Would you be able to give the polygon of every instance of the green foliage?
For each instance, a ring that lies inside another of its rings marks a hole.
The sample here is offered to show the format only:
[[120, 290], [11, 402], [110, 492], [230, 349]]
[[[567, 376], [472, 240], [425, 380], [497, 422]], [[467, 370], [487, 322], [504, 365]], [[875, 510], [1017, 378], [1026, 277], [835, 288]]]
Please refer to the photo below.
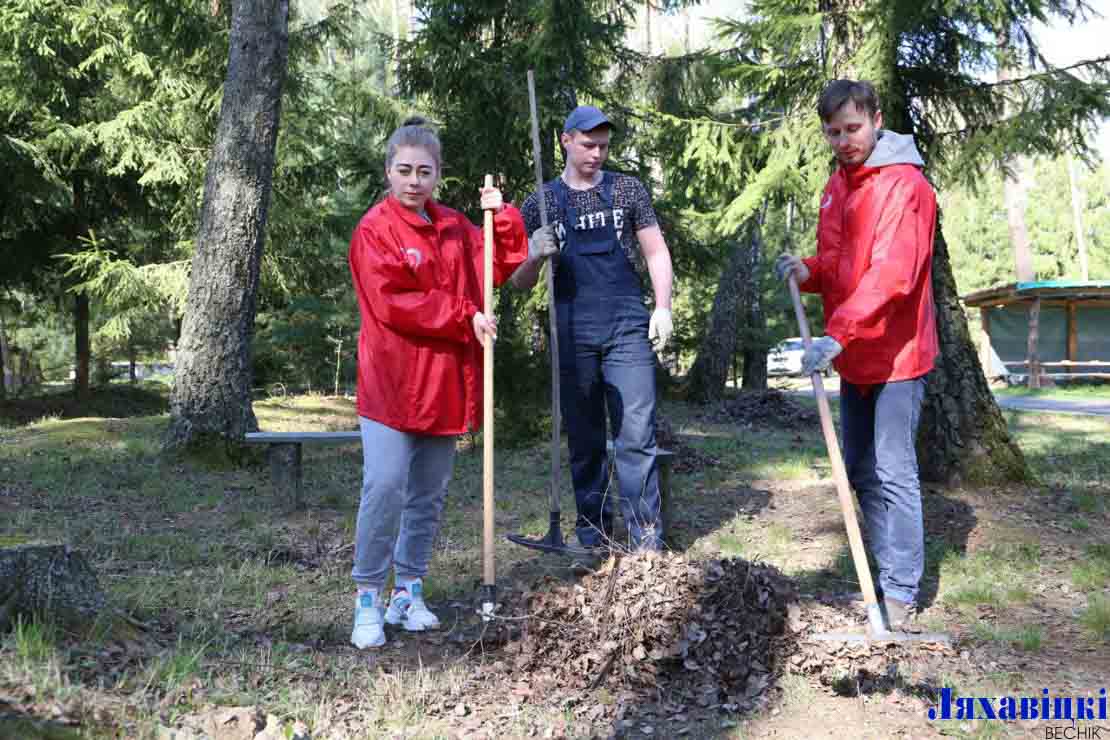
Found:
[[[968, 292], [1014, 281], [1014, 265], [1007, 225], [1007, 215], [1002, 192], [1002, 174], [996, 171], [983, 177], [975, 187], [955, 186], [941, 193], [939, 198], [954, 272], [961, 291]], [[1030, 235], [1036, 278], [1043, 280], [1081, 278], [1067, 157], [1036, 159], [1033, 165], [1033, 184], [1028, 196], [1026, 223]], [[1089, 277], [1094, 280], [1110, 278], [1110, 209], [1110, 165], [1105, 163], [1094, 171], [1078, 164], [1078, 184], [1082, 202], [1082, 221], [1089, 261]]]
[[296, 297], [280, 310], [261, 312], [258, 317], [254, 353], [254, 366], [256, 386], [278, 381], [297, 387], [333, 389], [338, 374], [340, 388], [351, 390], [356, 376], [358, 330], [357, 321], [358, 311], [353, 291], [345, 286], [339, 295], [319, 297], [303, 295]]
[[[347, 241], [358, 218], [382, 195], [383, 141], [406, 114], [419, 111], [439, 123], [447, 166], [440, 199], [477, 217], [476, 185], [488, 171], [500, 175], [506, 195], [518, 203], [535, 188], [525, 71], [536, 70], [545, 177], [558, 174], [557, 135], [567, 110], [579, 101], [602, 104], [618, 123], [611, 165], [641, 177], [651, 188], [676, 269], [675, 313], [678, 366], [685, 367], [701, 341], [720, 268], [754, 214], [763, 213], [764, 261], [786, 251], [810, 252], [818, 192], [831, 167], [813, 107], [826, 78], [836, 74], [872, 75], [888, 103], [888, 122], [915, 132], [938, 181], [953, 185], [974, 179], [978, 192], [952, 187], [941, 193], [954, 266], [963, 291], [1001, 280], [1011, 271], [996, 166], [1010, 153], [1084, 149], [1091, 123], [1108, 108], [1105, 64], [1065, 73], [1046, 68], [1025, 29], [1035, 20], [1083, 20], [1076, 0], [928, 5], [884, 0], [847, 13], [806, 0], [753, 0], [741, 18], [722, 19], [714, 47], [649, 58], [631, 48], [638, 2], [590, 0], [419, 0], [412, 9], [419, 24], [394, 15], [404, 3], [308, 1], [294, 5], [288, 72], [259, 298], [255, 382], [318, 388], [349, 387], [354, 376], [356, 315], [346, 261]], [[9, 339], [34, 351], [51, 379], [67, 378], [72, 344], [71, 291], [90, 293], [94, 351], [104, 363], [116, 357], [161, 354], [176, 337], [227, 59], [230, 3], [213, 17], [208, 1], [11, 0], [0, 7], [0, 163], [9, 175], [0, 182], [0, 294], [16, 298], [5, 310]], [[506, 303], [498, 361], [500, 414], [525, 424], [520, 436], [543, 434], [548, 390], [546, 293], [541, 288]], [[1030, 198], [1029, 222], [1040, 277], [1077, 276], [1065, 168], [1042, 160]], [[1108, 275], [1110, 212], [1104, 170], [1082, 174], [1092, 277]], [[756, 287], [769, 323], [765, 331], [742, 327], [742, 346], [763, 346], [797, 333], [785, 295], [763, 267]], [[1031, 68], [1026, 80], [999, 85], [982, 82], [1002, 57], [994, 32], [1008, 17], [1017, 22], [1008, 50]], [[656, 3], [658, 23], [687, 2]]]
[[500, 174], [506, 194], [519, 202], [535, 188], [526, 71], [534, 68], [546, 178], [555, 177], [555, 138], [567, 113], [576, 103], [616, 101], [627, 88], [620, 77], [606, 87], [602, 83], [606, 70], [631, 63], [631, 55], [621, 42], [632, 14], [632, 1], [564, 0], [495, 1], [459, 3], [448, 0], [420, 0], [414, 9], [424, 19], [411, 41], [398, 49], [400, 88], [440, 125], [447, 167], [440, 195], [443, 201], [476, 214], [477, 189], [486, 173]]
[[[0, 162], [20, 177], [0, 182], [0, 286], [22, 286], [45, 299], [35, 304], [58, 316], [19, 315], [15, 335], [37, 332], [36, 343], [74, 329], [63, 302], [53, 303], [63, 290], [92, 295], [93, 348], [103, 366], [114, 356], [163, 352], [175, 340], [182, 313], [207, 160], [220, 105], [227, 54], [229, 3], [213, 18], [209, 2], [6, 3], [0, 11], [1, 64], [0, 99], [11, 112], [0, 137]], [[271, 317], [300, 296], [322, 296], [347, 283], [346, 241], [355, 222], [379, 191], [381, 156], [374, 146], [396, 122], [398, 109], [363, 79], [367, 56], [383, 57], [373, 44], [355, 49], [379, 23], [356, 16], [350, 3], [331, 3], [291, 22], [290, 64], [259, 303]], [[336, 72], [336, 55], [354, 62]], [[329, 310], [336, 314], [351, 308], [331, 301]]]

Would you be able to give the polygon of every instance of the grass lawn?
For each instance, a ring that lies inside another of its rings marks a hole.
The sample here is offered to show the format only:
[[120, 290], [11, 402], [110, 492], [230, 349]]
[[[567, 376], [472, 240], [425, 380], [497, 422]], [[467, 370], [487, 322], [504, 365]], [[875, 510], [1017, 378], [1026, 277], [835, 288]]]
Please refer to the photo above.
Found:
[[[648, 736], [641, 721], [628, 728], [593, 725], [567, 707], [513, 694], [511, 684], [492, 684], [474, 669], [502, 658], [453, 643], [452, 621], [471, 607], [481, 575], [482, 447], [464, 437], [427, 585], [427, 597], [444, 622], [444, 631], [414, 635], [392, 632], [386, 648], [360, 653], [348, 645], [352, 601], [351, 546], [361, 472], [360, 446], [306, 448], [304, 487], [308, 508], [290, 515], [272, 494], [268, 470], [259, 457], [242, 463], [166, 460], [159, 455], [164, 396], [126, 389], [93, 402], [94, 417], [71, 405], [0, 403], [0, 545], [34, 539], [68, 543], [86, 551], [115, 606], [146, 627], [126, 636], [104, 630], [77, 637], [40, 624], [23, 624], [0, 640], [0, 737], [166, 737], [164, 728], [200, 726], [242, 706], [271, 716], [274, 728], [306, 728], [314, 738], [477, 737], [496, 720], [500, 737]], [[721, 716], [682, 725], [683, 737], [965, 737], [1028, 737], [1029, 728], [1001, 722], [928, 722], [925, 711], [942, 686], [970, 695], [1050, 691], [1075, 696], [1103, 688], [1110, 671], [1110, 428], [1104, 418], [1011, 412], [1005, 414], [1040, 483], [1032, 487], [925, 488], [927, 555], [920, 621], [954, 636], [957, 650], [900, 661], [890, 669], [898, 679], [884, 692], [846, 696], [805, 673], [781, 673], [770, 708], [753, 716]], [[672, 546], [696, 557], [739, 556], [776, 565], [807, 595], [857, 589], [819, 428], [736, 425], [687, 404], [666, 401], [661, 408], [683, 445], [720, 461], [674, 474]], [[498, 584], [523, 588], [547, 578], [574, 579], [573, 563], [516, 548], [502, 534], [546, 531], [548, 449], [543, 445], [497, 452]], [[261, 400], [254, 406], [263, 430], [352, 430], [357, 423], [351, 400], [312, 395]], [[678, 720], [658, 720], [650, 737], [678, 737]], [[564, 527], [570, 527], [574, 500], [564, 471]]]

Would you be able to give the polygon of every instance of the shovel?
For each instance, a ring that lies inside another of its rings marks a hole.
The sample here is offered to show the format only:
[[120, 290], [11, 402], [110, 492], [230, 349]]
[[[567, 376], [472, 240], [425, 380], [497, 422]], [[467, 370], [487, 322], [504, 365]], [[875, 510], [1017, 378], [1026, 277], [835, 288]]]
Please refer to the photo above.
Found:
[[[517, 534], [508, 534], [507, 539], [515, 544], [543, 552], [581, 557], [592, 557], [595, 552], [565, 542], [561, 529], [560, 490], [560, 430], [561, 426], [558, 334], [553, 274], [553, 266], [550, 261], [547, 266], [546, 282], [549, 300], [549, 320], [552, 396], [551, 466], [549, 496], [549, 530], [543, 538], [536, 539]], [[548, 223], [542, 172], [542, 159], [535, 89], [534, 70], [528, 70], [527, 77], [528, 81], [532, 137], [539, 210], [542, 226], [546, 227]]]
[[[849, 540], [850, 551], [863, 596], [867, 615], [866, 633], [840, 632], [820, 633], [813, 636], [815, 640], [841, 642], [925, 642], [950, 644], [950, 636], [939, 633], [910, 633], [890, 630], [884, 619], [877, 597], [861, 535], [853, 498], [833, 423], [828, 399], [820, 372], [815, 371], [811, 376], [823, 432]], [[795, 277], [792, 272], [788, 278], [788, 286], [804, 346], [808, 350], [812, 340], [807, 320]]]

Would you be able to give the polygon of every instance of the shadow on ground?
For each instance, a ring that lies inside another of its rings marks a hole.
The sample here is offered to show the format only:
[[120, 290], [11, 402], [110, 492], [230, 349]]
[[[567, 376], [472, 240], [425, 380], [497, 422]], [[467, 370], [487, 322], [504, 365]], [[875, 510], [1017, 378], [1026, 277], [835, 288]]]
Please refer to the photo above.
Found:
[[168, 412], [168, 387], [150, 383], [141, 385], [112, 385], [92, 389], [88, 398], [79, 399], [71, 392], [61, 392], [25, 398], [14, 398], [0, 401], [0, 426], [22, 426], [49, 417], [67, 419], [88, 417], [111, 418], [127, 418], [157, 415]]
[[[965, 502], [945, 494], [942, 490], [930, 487], [923, 490], [923, 500], [925, 535], [925, 571], [920, 585], [918, 608], [927, 608], [935, 602], [940, 586], [940, 558], [945, 552], [966, 553], [969, 538], [978, 521], [973, 509]], [[840, 550], [833, 566], [800, 574], [797, 578], [804, 591], [833, 593], [847, 591], [858, 591], [859, 586], [849, 548], [846, 542]], [[878, 571], [870, 548], [867, 530], [857, 508], [857, 515], [862, 532], [873, 581], [878, 589]], [[816, 534], [845, 534], [845, 527], [842, 516], [834, 520], [830, 520], [815, 530]]]

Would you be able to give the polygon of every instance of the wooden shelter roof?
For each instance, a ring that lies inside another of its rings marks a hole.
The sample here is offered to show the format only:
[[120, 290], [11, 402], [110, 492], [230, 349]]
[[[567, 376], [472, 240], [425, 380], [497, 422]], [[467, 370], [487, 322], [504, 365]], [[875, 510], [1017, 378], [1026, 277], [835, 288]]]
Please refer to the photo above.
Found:
[[1082, 301], [1087, 300], [1110, 300], [1110, 281], [1074, 281], [1060, 280], [1055, 281], [1021, 282], [1005, 284], [965, 294], [961, 298], [965, 304], [970, 307], [1005, 305], [1037, 298], [1048, 299]]

